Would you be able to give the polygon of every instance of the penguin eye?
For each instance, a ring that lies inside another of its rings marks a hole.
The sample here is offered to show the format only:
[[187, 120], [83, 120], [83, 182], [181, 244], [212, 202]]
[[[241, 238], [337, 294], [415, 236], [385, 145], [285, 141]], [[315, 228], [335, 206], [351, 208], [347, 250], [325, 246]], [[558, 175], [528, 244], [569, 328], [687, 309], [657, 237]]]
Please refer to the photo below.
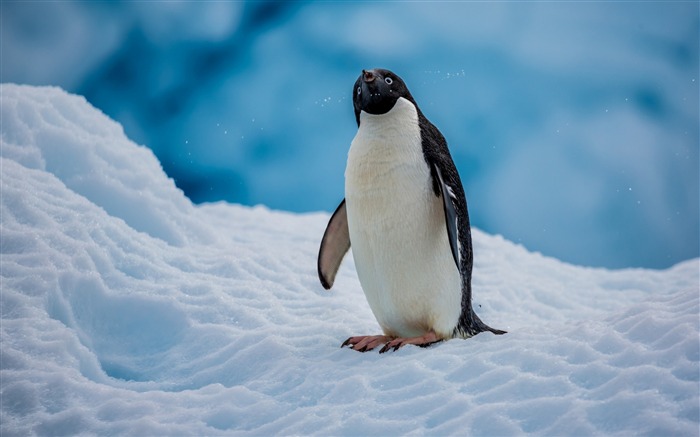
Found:
[[361, 87], [358, 86], [357, 89], [357, 95], [360, 95], [361, 93]]
[[394, 82], [393, 81], [390, 77], [386, 77], [385, 80], [386, 84], [390, 85]]

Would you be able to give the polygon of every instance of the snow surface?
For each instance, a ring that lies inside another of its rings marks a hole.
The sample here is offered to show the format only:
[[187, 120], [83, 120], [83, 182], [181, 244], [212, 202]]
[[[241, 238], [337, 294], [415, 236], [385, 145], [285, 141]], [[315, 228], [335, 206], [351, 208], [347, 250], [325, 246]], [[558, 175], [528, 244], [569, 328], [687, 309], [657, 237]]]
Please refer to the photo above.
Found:
[[316, 278], [315, 257], [329, 214], [294, 214], [222, 203], [193, 205], [165, 174], [151, 151], [130, 141], [119, 126], [79, 97], [55, 88], [37, 88], [5, 84], [1, 86], [1, 314], [0, 433], [4, 436], [93, 434], [100, 435], [388, 435], [513, 435], [526, 433], [552, 435], [699, 435], [699, 259], [688, 260], [664, 271], [633, 269], [615, 271], [577, 267], [531, 252], [500, 237], [475, 230], [475, 308], [487, 324], [510, 331], [502, 337], [483, 334], [468, 340], [454, 340], [426, 349], [409, 346], [393, 354], [359, 353], [338, 346], [349, 335], [379, 333], [356, 277], [351, 256], [346, 259], [331, 293], [324, 291]]

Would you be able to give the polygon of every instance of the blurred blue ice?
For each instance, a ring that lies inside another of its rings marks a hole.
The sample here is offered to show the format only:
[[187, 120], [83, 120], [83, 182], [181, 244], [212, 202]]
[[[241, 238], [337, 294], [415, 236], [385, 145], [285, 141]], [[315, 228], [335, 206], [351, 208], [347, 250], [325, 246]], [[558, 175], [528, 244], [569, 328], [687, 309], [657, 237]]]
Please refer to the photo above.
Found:
[[473, 225], [572, 263], [613, 268], [633, 266], [662, 268], [699, 255], [699, 2], [455, 2], [445, 3], [359, 2], [319, 3], [275, 2], [1, 2], [1, 81], [55, 85], [86, 96], [89, 101], [123, 124], [128, 137], [153, 149], [167, 172], [194, 202], [223, 200], [295, 211], [333, 210], [342, 197], [346, 152], [356, 129], [350, 97], [352, 84], [363, 67], [386, 67], [403, 76], [422, 109], [446, 136], [466, 188]]

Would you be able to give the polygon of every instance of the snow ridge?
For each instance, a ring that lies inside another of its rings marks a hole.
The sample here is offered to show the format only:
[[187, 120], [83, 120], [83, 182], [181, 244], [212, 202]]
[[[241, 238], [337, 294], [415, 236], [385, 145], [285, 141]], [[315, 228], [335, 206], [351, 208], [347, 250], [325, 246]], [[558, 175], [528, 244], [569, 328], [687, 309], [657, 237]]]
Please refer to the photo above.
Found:
[[322, 289], [315, 274], [315, 257], [328, 214], [290, 214], [222, 203], [194, 206], [165, 175], [151, 152], [127, 140], [120, 127], [80, 98], [57, 89], [1, 85], [1, 146], [0, 336], [1, 344], [0, 433], [4, 436], [54, 434], [204, 435], [293, 434], [350, 435], [392, 434], [473, 435], [557, 434], [574, 435], [698, 435], [700, 362], [699, 332], [699, 260], [689, 260], [665, 271], [592, 269], [568, 265], [532, 252], [503, 239], [474, 230], [475, 255], [474, 286], [476, 312], [510, 333], [501, 337], [483, 334], [468, 340], [453, 340], [428, 349], [407, 347], [393, 354], [357, 353], [338, 346], [349, 335], [379, 333], [356, 278], [351, 256], [342, 265], [331, 294]]

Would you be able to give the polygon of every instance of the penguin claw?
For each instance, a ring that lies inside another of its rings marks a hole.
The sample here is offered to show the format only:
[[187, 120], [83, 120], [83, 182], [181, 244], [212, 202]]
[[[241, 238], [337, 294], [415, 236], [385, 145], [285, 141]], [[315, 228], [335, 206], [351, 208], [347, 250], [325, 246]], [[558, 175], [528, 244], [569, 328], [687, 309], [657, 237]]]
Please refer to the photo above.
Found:
[[[378, 352], [381, 354], [385, 353], [386, 352], [390, 349], [390, 343], [388, 343], [383, 346], [383, 348]], [[394, 348], [394, 351], [398, 350], [396, 349], [398, 348]]]
[[405, 339], [399, 338], [386, 343], [384, 346], [379, 352], [381, 354], [385, 353], [392, 349], [393, 349], [394, 352], [401, 348], [401, 347], [405, 344], [401, 341]]

